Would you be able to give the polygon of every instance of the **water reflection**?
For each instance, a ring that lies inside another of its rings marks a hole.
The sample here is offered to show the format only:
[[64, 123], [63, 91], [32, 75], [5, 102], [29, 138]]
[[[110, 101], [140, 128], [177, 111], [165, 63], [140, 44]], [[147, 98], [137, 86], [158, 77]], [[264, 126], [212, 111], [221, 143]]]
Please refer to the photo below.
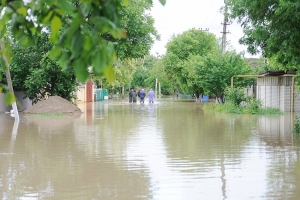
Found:
[[30, 116], [20, 116], [19, 128], [17, 134], [12, 134], [13, 120], [6, 115], [0, 115], [0, 199], [20, 199], [24, 198], [39, 199], [47, 198], [54, 199], [182, 199], [294, 199], [300, 198], [299, 189], [300, 178], [299, 145], [299, 138], [291, 135], [293, 115], [273, 116], [261, 116], [224, 114], [203, 110], [201, 102], [181, 101], [167, 99], [153, 104], [130, 104], [126, 101], [107, 101], [80, 105], [84, 113], [79, 116], [69, 116], [54, 118], [46, 118]]

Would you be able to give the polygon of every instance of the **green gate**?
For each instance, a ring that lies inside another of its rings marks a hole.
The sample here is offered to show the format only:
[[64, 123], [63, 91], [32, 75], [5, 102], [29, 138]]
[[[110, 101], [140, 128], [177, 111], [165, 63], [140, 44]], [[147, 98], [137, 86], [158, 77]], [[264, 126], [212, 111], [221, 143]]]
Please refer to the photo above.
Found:
[[105, 96], [108, 96], [108, 92], [107, 89], [95, 89], [95, 94], [96, 96], [95, 101], [103, 101], [105, 98]]

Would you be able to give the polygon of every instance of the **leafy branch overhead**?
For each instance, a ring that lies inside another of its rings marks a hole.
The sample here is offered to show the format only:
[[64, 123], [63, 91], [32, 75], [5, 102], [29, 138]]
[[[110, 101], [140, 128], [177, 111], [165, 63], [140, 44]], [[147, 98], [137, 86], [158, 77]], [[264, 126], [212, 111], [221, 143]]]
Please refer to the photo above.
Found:
[[299, 52], [300, 53], [299, 47], [300, 33], [299, 35], [300, 27], [299, 25], [300, 21], [300, 17], [299, 13], [300, 5], [299, 1], [291, 0], [242, 0], [229, 0], [227, 2], [230, 18], [238, 20], [242, 27], [243, 27], [244, 35], [240, 40], [241, 43], [248, 46], [248, 51], [253, 54], [257, 54], [261, 51], [263, 55], [269, 59], [272, 58], [281, 64], [287, 67], [290, 66], [299, 66], [300, 62]]
[[[30, 1], [8, 0], [2, 0], [0, 4], [0, 8], [2, 15], [0, 22], [0, 37], [2, 38], [7, 35], [7, 24], [10, 23], [12, 36], [23, 45], [31, 45], [35, 43], [38, 36], [44, 31], [50, 32], [50, 40], [54, 45], [50, 53], [50, 58], [57, 59], [61, 66], [67, 69], [73, 68], [78, 81], [85, 82], [88, 77], [88, 67], [92, 65], [92, 69], [98, 76], [105, 76], [109, 79], [114, 79], [114, 71], [112, 68], [113, 61], [117, 58], [118, 54], [114, 48], [122, 38], [126, 38], [128, 30], [122, 24], [123, 17], [122, 15], [130, 5], [136, 3], [132, 0], [112, 0], [94, 1], [80, 0], [76, 1], [72, 0], [34, 0]], [[152, 5], [152, 1], [144, 0], [148, 5]], [[163, 5], [166, 1], [160, 0]]]

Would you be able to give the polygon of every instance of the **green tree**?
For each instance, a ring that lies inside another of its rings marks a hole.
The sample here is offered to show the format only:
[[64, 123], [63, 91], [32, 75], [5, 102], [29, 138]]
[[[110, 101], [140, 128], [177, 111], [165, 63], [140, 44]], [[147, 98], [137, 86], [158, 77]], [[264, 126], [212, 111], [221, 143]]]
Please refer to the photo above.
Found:
[[167, 95], [172, 94], [174, 89], [172, 84], [169, 80], [169, 76], [167, 74], [165, 70], [165, 67], [162, 59], [156, 59], [154, 64], [153, 62], [153, 67], [149, 71], [149, 75], [145, 82], [148, 88], [155, 88], [156, 78], [160, 84], [161, 88], [161, 93]]
[[[50, 36], [44, 32], [40, 37], [37, 38], [37, 45], [32, 46], [28, 48], [24, 48], [18, 41], [13, 41], [12, 44], [12, 61], [10, 67], [11, 74], [13, 87], [14, 87], [14, 90], [19, 91], [26, 91], [25, 86], [25, 81], [27, 76], [30, 76], [30, 72], [34, 69], [40, 69], [41, 67], [40, 62], [42, 59], [45, 53], [49, 52], [53, 45], [50, 42], [48, 38]], [[0, 79], [1, 84], [7, 85], [6, 80], [5, 78], [1, 81]], [[4, 72], [3, 73], [3, 77], [4, 77], [6, 76]]]
[[143, 58], [149, 54], [151, 47], [154, 42], [154, 39], [160, 39], [154, 26], [154, 20], [152, 16], [148, 12], [151, 8], [152, 4], [145, 0], [132, 0], [121, 12], [122, 17], [120, 20], [121, 27], [125, 29], [126, 33], [126, 37], [121, 39], [115, 40], [111, 37], [112, 41], [116, 43], [116, 49], [117, 57], [122, 60], [122, 59], [133, 58]]
[[[72, 93], [75, 91], [75, 86], [77, 85], [75, 76], [74, 75], [73, 69], [65, 70], [59, 65], [59, 63], [49, 58], [49, 52], [52, 47], [52, 45], [48, 38], [50, 36], [44, 32], [37, 40], [37, 45], [27, 48], [22, 47], [18, 41], [14, 41], [12, 49], [13, 58], [12, 62], [10, 66], [10, 70], [12, 75], [12, 82], [14, 87], [16, 91], [24, 91], [26, 95], [35, 103], [43, 98], [47, 95], [55, 95], [60, 96], [68, 100], [70, 100], [74, 97]], [[4, 78], [2, 84], [6, 84], [5, 80]]]
[[[115, 43], [122, 43], [121, 39], [126, 37], [128, 30], [128, 35], [134, 37], [140, 36], [143, 33], [154, 31], [153, 27], [147, 27], [135, 34], [129, 31], [135, 29], [128, 29], [121, 24], [126, 25], [126, 14], [132, 10], [138, 10], [140, 14], [145, 14], [140, 10], [149, 8], [153, 0], [143, 1], [143, 7], [134, 9], [134, 6], [126, 8], [127, 4], [138, 5], [141, 1], [115, 0], [94, 1], [78, 0], [79, 1], [69, 0], [62, 1], [54, 0], [35, 0], [29, 1], [9, 0], [5, 0], [0, 3], [1, 16], [0, 23], [0, 37], [2, 38], [8, 33], [6, 24], [10, 23], [12, 36], [23, 45], [30, 45], [35, 43], [37, 37], [41, 34], [44, 28], [50, 33], [50, 40], [53, 45], [50, 55], [50, 58], [59, 60], [60, 65], [67, 69], [74, 69], [74, 72], [79, 81], [85, 82], [89, 75], [87, 68], [91, 65], [94, 72], [100, 76], [112, 76], [114, 73], [112, 66], [113, 62], [116, 58]], [[139, 56], [147, 52], [148, 47], [141, 47], [141, 45], [151, 45], [152, 40], [148, 39], [153, 35], [148, 34], [146, 39], [141, 42], [136, 42], [131, 45], [135, 44], [140, 48], [136, 48], [132, 56]], [[1, 48], [1, 54], [10, 60], [8, 52], [10, 44], [6, 42], [6, 48]], [[141, 18], [139, 22], [145, 20], [149, 23], [153, 23], [149, 17]], [[128, 53], [123, 53], [125, 59], [130, 51], [125, 51]], [[135, 16], [132, 13], [131, 17], [139, 18], [141, 15]], [[163, 5], [166, 0], [159, 0]], [[132, 38], [125, 42], [132, 43]], [[138, 23], [140, 27], [144, 24]], [[121, 56], [122, 51], [118, 51]], [[136, 52], [140, 50], [141, 54]]]
[[121, 92], [123, 87], [125, 88], [126, 86], [129, 87], [133, 79], [133, 75], [136, 69], [136, 66], [139, 64], [140, 60], [138, 59], [127, 59], [123, 60], [117, 60], [114, 65], [114, 68], [116, 73], [116, 77], [115, 81], [111, 82], [107, 81], [105, 78], [101, 79], [102, 84], [104, 88], [108, 89], [110, 92], [115, 93], [115, 91], [119, 91]]
[[[195, 80], [198, 87], [203, 89], [204, 93], [210, 95], [214, 95], [220, 100], [224, 103], [224, 94], [226, 87], [230, 86], [231, 82], [231, 77], [235, 75], [249, 74], [251, 73], [251, 69], [248, 63], [243, 59], [242, 59], [240, 55], [233, 52], [227, 52], [221, 57], [221, 53], [217, 54], [208, 54], [205, 56], [196, 56], [190, 57], [189, 62], [188, 60], [188, 65], [193, 65], [195, 68], [196, 76]], [[235, 85], [237, 87], [244, 87], [251, 84], [250, 79], [243, 79], [236, 80]]]
[[41, 68], [30, 68], [30, 74], [27, 75], [24, 85], [26, 91], [26, 95], [35, 103], [43, 98], [47, 95], [54, 96], [60, 96], [70, 101], [75, 97], [73, 93], [76, 89], [77, 83], [75, 75], [74, 77], [73, 69], [63, 70], [59, 63], [49, 58], [49, 54], [45, 54], [40, 63]]
[[300, 56], [299, 58], [300, 50], [299, 46], [300, 34], [299, 36], [300, 29], [299, 25], [300, 21], [300, 17], [299, 13], [300, 5], [299, 1], [291, 0], [242, 0], [244, 1], [236, 0], [229, 0], [227, 2], [230, 13], [230, 17], [237, 20], [243, 26], [244, 36], [240, 39], [240, 43], [248, 46], [248, 51], [253, 54], [255, 54], [262, 51], [264, 57], [271, 58], [271, 56], [286, 67], [293, 66], [299, 66], [300, 62]]
[[149, 56], [145, 56], [145, 57], [142, 61], [140, 65], [137, 65], [135, 73], [133, 75], [133, 79], [131, 84], [132, 86], [141, 87], [147, 87], [146, 79], [150, 76], [150, 72], [157, 59], [154, 56], [150, 55]]
[[202, 31], [194, 29], [189, 29], [191, 30], [186, 31], [181, 34], [172, 37], [170, 41], [166, 44], [167, 50], [165, 58], [164, 56], [164, 61], [165, 69], [171, 80], [175, 88], [174, 89], [180, 88], [184, 92], [189, 93], [192, 86], [188, 86], [188, 78], [187, 80], [188, 75], [184, 63], [190, 56], [197, 55], [203, 56], [211, 52], [216, 50], [218, 44], [215, 35]]

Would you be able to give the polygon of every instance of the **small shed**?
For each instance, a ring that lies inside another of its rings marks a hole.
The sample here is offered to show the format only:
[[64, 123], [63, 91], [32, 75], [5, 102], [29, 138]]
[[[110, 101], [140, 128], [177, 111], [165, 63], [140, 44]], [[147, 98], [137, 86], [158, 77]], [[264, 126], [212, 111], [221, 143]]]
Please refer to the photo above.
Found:
[[108, 93], [107, 89], [103, 89], [101, 88], [99, 89], [95, 89], [95, 101], [102, 101], [108, 99]]
[[232, 77], [231, 84], [233, 87], [233, 77], [257, 77], [256, 85], [254, 89], [256, 99], [260, 99], [263, 104], [263, 107], [268, 108], [266, 107], [278, 108], [284, 112], [294, 112], [292, 111], [299, 112], [300, 110], [300, 99], [299, 90], [296, 90], [294, 83], [294, 77], [296, 76], [296, 72], [273, 71], [271, 70], [259, 75], [237, 75]]
[[84, 84], [82, 84], [79, 86], [77, 88], [76, 94], [77, 98], [76, 103], [89, 102], [93, 102], [94, 100], [94, 83], [91, 81], [89, 81]]

